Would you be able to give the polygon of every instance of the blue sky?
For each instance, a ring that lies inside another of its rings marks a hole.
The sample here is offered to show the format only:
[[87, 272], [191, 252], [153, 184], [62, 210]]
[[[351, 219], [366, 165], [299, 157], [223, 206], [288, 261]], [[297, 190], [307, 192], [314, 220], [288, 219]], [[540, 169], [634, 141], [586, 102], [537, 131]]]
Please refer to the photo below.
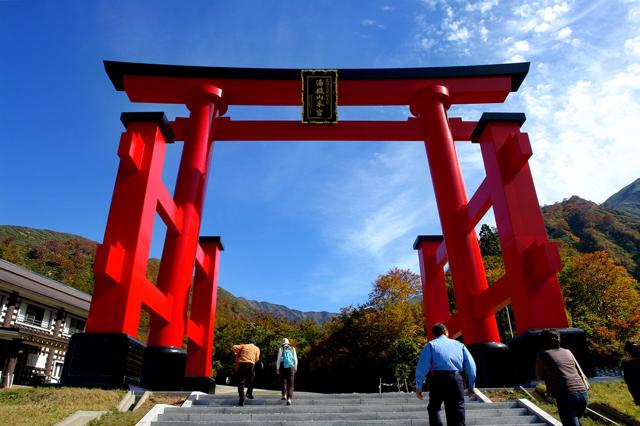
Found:
[[[640, 147], [635, 126], [640, 120], [640, 4], [636, 1], [446, 1], [442, 0], [313, 2], [291, 1], [34, 1], [0, 0], [0, 141], [0, 224], [22, 225], [74, 233], [101, 242], [118, 164], [116, 153], [121, 127], [119, 116], [122, 111], [165, 111], [171, 119], [187, 114], [184, 107], [134, 104], [114, 89], [103, 70], [102, 60], [215, 66], [317, 68], [449, 66], [531, 61], [531, 70], [522, 87], [503, 104], [452, 108], [449, 114], [473, 121], [486, 111], [525, 112], [534, 154], [531, 164], [540, 202], [547, 205], [575, 194], [599, 203], [640, 176]], [[337, 311], [340, 307], [364, 302], [375, 278], [395, 265], [418, 271], [417, 254], [411, 248], [417, 234], [441, 233], [423, 144], [418, 143], [224, 142], [215, 145], [201, 235], [222, 235], [226, 248], [221, 260], [219, 284], [236, 295], [286, 305], [295, 309]], [[478, 146], [457, 144], [469, 195], [484, 177]], [[235, 108], [226, 114], [235, 119], [299, 119], [299, 108]], [[405, 119], [410, 114], [406, 108], [341, 108], [340, 119]], [[164, 180], [172, 188], [181, 145], [169, 146]], [[154, 235], [152, 256], [160, 257], [163, 229], [160, 225]], [[494, 223], [490, 214], [483, 222]]]

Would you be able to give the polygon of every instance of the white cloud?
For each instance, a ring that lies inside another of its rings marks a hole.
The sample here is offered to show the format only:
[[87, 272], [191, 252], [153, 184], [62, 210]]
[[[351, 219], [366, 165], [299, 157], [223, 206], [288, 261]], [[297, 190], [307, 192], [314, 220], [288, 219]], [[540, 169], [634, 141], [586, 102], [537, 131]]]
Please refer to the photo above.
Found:
[[486, 42], [488, 40], [488, 36], [489, 32], [485, 25], [483, 24], [482, 23], [479, 27], [479, 33], [482, 41]]
[[562, 15], [569, 11], [569, 6], [567, 2], [564, 2], [546, 7], [539, 11], [538, 14], [546, 22], [552, 23], [556, 21]]
[[561, 29], [560, 29], [557, 34], [557, 39], [560, 40], [565, 40], [569, 38], [571, 36], [572, 32], [571, 28], [569, 27], [565, 27]]
[[426, 38], [422, 38], [420, 42], [420, 45], [422, 49], [427, 50], [431, 48], [436, 44], [437, 40], [430, 38], [424, 37]]
[[379, 8], [383, 11], [386, 12], [390, 12], [394, 10], [395, 10], [395, 8], [391, 6], [387, 5], [383, 5]]
[[432, 10], [434, 10], [440, 2], [438, 1], [440, 0], [421, 0], [422, 5], [423, 4]]
[[557, 87], [539, 86], [528, 89], [525, 93], [525, 104], [532, 122], [530, 131], [534, 148], [532, 163], [541, 203], [549, 203], [576, 194], [596, 202], [602, 202], [613, 193], [613, 189], [623, 187], [639, 176], [637, 160], [640, 156], [640, 146], [636, 143], [633, 128], [640, 114], [640, 64], [632, 64], [602, 80], [581, 80], [570, 84], [565, 91], [558, 91]]
[[558, 2], [557, 1], [550, 5], [543, 6], [549, 2], [536, 2], [538, 1], [518, 6], [512, 10], [514, 16], [522, 19], [517, 19], [512, 22], [513, 31], [524, 32], [544, 33], [562, 25], [564, 17], [570, 9], [569, 5], [566, 1]]
[[513, 8], [513, 11], [514, 15], [519, 16], [524, 18], [529, 17], [533, 14], [533, 9], [532, 5], [528, 4], [525, 3], [520, 5]]
[[451, 31], [447, 36], [447, 40], [452, 41], [457, 41], [464, 42], [468, 40], [470, 36], [470, 33], [468, 29], [464, 27], [463, 27]]
[[640, 23], [640, 5], [635, 5], [637, 6], [630, 7], [628, 14], [628, 18], [630, 22], [635, 23]]
[[451, 8], [447, 11], [451, 13], [442, 23], [442, 27], [446, 34], [446, 39], [450, 41], [455, 41], [464, 42], [468, 40], [470, 36], [469, 30], [465, 27], [461, 21], [457, 20], [452, 20], [452, 15]]
[[480, 2], [472, 3], [467, 3], [465, 6], [465, 11], [469, 12], [473, 12], [478, 11], [483, 14], [489, 11], [495, 7], [499, 5], [499, 0], [485, 0]]
[[507, 61], [512, 63], [517, 62], [524, 62], [525, 60], [523, 54], [530, 51], [530, 43], [526, 40], [514, 41], [511, 37], [503, 41], [506, 47], [505, 53], [505, 57]]
[[633, 38], [626, 40], [624, 44], [624, 47], [627, 53], [640, 56], [640, 35]]
[[[541, 200], [548, 203], [576, 194], [597, 201], [601, 201], [639, 176], [637, 163], [629, 159], [640, 157], [630, 138], [633, 132], [628, 126], [640, 117], [640, 94], [636, 86], [636, 64], [640, 62], [640, 4], [637, 0], [597, 1], [559, 0], [531, 0], [524, 2], [502, 2], [477, 19], [483, 2], [470, 1], [458, 1], [455, 9], [451, 3], [431, 2], [439, 8], [439, 18], [428, 12], [421, 28], [421, 37], [415, 40], [419, 46], [426, 37], [428, 49], [422, 49], [425, 55], [449, 54], [452, 50], [437, 50], [443, 40], [457, 44], [454, 61], [470, 51], [476, 62], [532, 62], [532, 68], [519, 92], [510, 95], [507, 104], [487, 106], [486, 111], [497, 110], [524, 111], [528, 118], [526, 128], [532, 135], [534, 154], [532, 162]], [[439, 28], [430, 27], [436, 19], [441, 19]], [[474, 56], [475, 51], [487, 52], [489, 46], [488, 54]]]

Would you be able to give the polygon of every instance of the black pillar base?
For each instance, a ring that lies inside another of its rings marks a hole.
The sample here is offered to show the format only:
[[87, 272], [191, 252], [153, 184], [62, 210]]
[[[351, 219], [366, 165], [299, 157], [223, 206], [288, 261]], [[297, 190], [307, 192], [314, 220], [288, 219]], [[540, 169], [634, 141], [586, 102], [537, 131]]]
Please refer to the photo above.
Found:
[[185, 376], [183, 384], [183, 390], [188, 391], [198, 391], [210, 394], [215, 394], [215, 387], [216, 385], [215, 380], [209, 377], [191, 376]]
[[178, 391], [182, 390], [185, 373], [186, 363], [186, 351], [180, 348], [172, 347], [148, 346], [145, 351], [141, 386], [149, 390]]
[[65, 386], [80, 387], [127, 388], [131, 385], [139, 387], [145, 348], [144, 344], [123, 333], [76, 333], [71, 337], [66, 355], [60, 382]]
[[490, 342], [486, 343], [478, 343], [466, 345], [473, 357], [477, 367], [476, 387], [480, 388], [491, 387], [502, 387], [511, 383], [511, 354], [507, 345], [501, 343]]
[[[514, 383], [521, 384], [536, 379], [535, 372], [535, 364], [536, 356], [539, 351], [545, 350], [541, 334], [544, 329], [532, 329], [512, 339], [509, 343], [509, 348], [511, 349], [514, 368]], [[561, 339], [561, 347], [571, 350], [581, 366], [586, 375], [590, 376], [594, 375], [593, 364], [589, 356], [586, 340], [586, 334], [582, 329], [576, 328], [566, 328], [562, 329], [555, 329], [560, 333]]]

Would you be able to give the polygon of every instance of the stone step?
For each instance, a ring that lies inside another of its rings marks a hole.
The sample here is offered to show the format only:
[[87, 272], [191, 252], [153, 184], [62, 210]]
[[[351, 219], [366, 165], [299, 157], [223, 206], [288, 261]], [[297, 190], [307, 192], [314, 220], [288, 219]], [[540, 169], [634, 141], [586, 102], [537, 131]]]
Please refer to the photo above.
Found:
[[[254, 400], [246, 399], [244, 408], [237, 406], [238, 400], [235, 394], [217, 395], [196, 394], [198, 399], [190, 399], [193, 405], [189, 407], [166, 407], [163, 414], [159, 414], [156, 421], [152, 422], [152, 426], [184, 426], [188, 425], [249, 426], [363, 426], [367, 425], [404, 426], [428, 426], [427, 413], [428, 393], [424, 401], [419, 400], [412, 394], [403, 393], [387, 394], [332, 394], [328, 395], [301, 393], [293, 397], [293, 405], [287, 407], [278, 394], [264, 395], [258, 394]], [[515, 401], [496, 403], [484, 403], [474, 399], [466, 398], [466, 424], [470, 425], [541, 426], [540, 419]], [[441, 418], [445, 420], [445, 412], [441, 409]]]
[[[341, 399], [339, 400], [355, 399], [359, 400], [364, 399], [386, 400], [409, 399], [417, 399], [414, 393], [406, 393], [402, 392], [398, 393], [381, 393], [362, 394], [354, 393], [332, 394], [317, 394], [302, 392], [298, 393], [295, 393], [294, 397], [298, 399]], [[201, 394], [199, 399], [236, 399], [238, 398], [237, 394], [232, 394], [219, 395], [211, 394]], [[465, 395], [465, 401], [478, 401], [477, 397]], [[256, 395], [256, 398], [276, 398], [275, 395], [264, 396], [262, 395]], [[428, 394], [428, 392], [424, 392], [425, 398]]]
[[[304, 397], [320, 399], [324, 398], [333, 399], [338, 398], [342, 399], [349, 398], [354, 398], [358, 399], [367, 398], [388, 399], [399, 398], [415, 398], [415, 394], [412, 392], [407, 393], [405, 392], [383, 393], [331, 393], [327, 394], [304, 392], [295, 392], [293, 396], [300, 398], [306, 398]], [[237, 392], [221, 394], [201, 394], [201, 397], [208, 398], [216, 398], [237, 397]], [[475, 396], [471, 397], [465, 394], [465, 399], [476, 398]], [[256, 391], [257, 396], [265, 396], [257, 392]], [[275, 393], [273, 395], [269, 395], [266, 397], [275, 397]], [[428, 392], [424, 392], [424, 396], [428, 394]], [[278, 391], [269, 391], [273, 393]]]
[[[182, 408], [180, 407], [169, 407], [165, 409], [165, 413], [182, 412], [188, 412], [196, 414], [213, 413], [234, 413], [241, 412], [260, 413], [279, 412], [285, 409], [289, 412], [302, 412], [317, 413], [340, 412], [368, 412], [372, 411], [383, 412], [389, 411], [396, 412], [411, 412], [415, 411], [422, 412], [426, 410], [426, 403], [416, 404], [404, 404], [392, 405], [388, 404], [380, 405], [303, 405], [294, 400], [293, 406], [287, 406], [282, 402], [277, 405], [247, 405], [243, 407], [233, 406], [229, 407], [221, 406], [195, 406]], [[517, 402], [505, 402], [503, 403], [481, 404], [465, 404], [467, 412], [491, 410], [519, 409]]]
[[[389, 426], [429, 426], [429, 422], [425, 419], [419, 420], [402, 420], [346, 420], [328, 421], [311, 421], [307, 420], [299, 421], [270, 421], [266, 422], [262, 421], [258, 422], [237, 421], [207, 422], [200, 423], [187, 421], [161, 421], [152, 423], [155, 426], [190, 426], [202, 424], [221, 426], [304, 426], [310, 425], [315, 426], [376, 426], [380, 425]], [[492, 422], [484, 423], [477, 423], [473, 421], [467, 421], [466, 425], [501, 426], [546, 426], [546, 423], [540, 423], [528, 422], [519, 418], [512, 419], [504, 419], [505, 422], [497, 422], [502, 419], [496, 419]], [[446, 421], [442, 420], [446, 426]]]
[[[288, 410], [278, 412], [264, 413], [243, 413], [239, 411], [235, 413], [191, 413], [187, 411], [162, 414], [157, 419], [161, 421], [180, 421], [203, 422], [228, 421], [272, 421], [276, 420], [285, 421], [300, 421], [307, 420], [311, 421], [362, 420], [392, 420], [401, 419], [405, 420], [424, 419], [427, 415], [426, 411], [400, 412], [391, 412], [325, 413], [285, 412]], [[535, 416], [528, 417], [527, 409], [505, 409], [503, 410], [479, 410], [465, 414], [468, 421], [484, 418], [492, 421], [496, 418], [518, 418], [532, 420], [536, 420]]]
[[[293, 397], [294, 403], [304, 405], [350, 405], [387, 404], [391, 405], [404, 404], [423, 404], [424, 402], [414, 397], [406, 398], [381, 399], [371, 398], [347, 398], [343, 399], [335, 398], [301, 398]], [[232, 406], [238, 404], [238, 397], [232, 398], [227, 397], [219, 398], [203, 398], [193, 401], [193, 405], [209, 405]], [[261, 398], [257, 397], [254, 399], [249, 399], [245, 400], [245, 404], [250, 405], [273, 405], [284, 404], [279, 398]], [[474, 401], [467, 401], [469, 405], [480, 402]]]

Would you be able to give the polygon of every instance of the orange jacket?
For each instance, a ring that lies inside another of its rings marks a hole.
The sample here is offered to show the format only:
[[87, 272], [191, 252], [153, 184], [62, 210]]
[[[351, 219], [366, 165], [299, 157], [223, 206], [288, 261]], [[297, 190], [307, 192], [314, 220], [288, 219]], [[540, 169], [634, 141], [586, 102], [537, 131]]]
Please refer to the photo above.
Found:
[[233, 350], [236, 354], [238, 363], [249, 363], [254, 364], [258, 361], [260, 356], [260, 352], [259, 348], [255, 345], [250, 343], [251, 344], [234, 345]]

